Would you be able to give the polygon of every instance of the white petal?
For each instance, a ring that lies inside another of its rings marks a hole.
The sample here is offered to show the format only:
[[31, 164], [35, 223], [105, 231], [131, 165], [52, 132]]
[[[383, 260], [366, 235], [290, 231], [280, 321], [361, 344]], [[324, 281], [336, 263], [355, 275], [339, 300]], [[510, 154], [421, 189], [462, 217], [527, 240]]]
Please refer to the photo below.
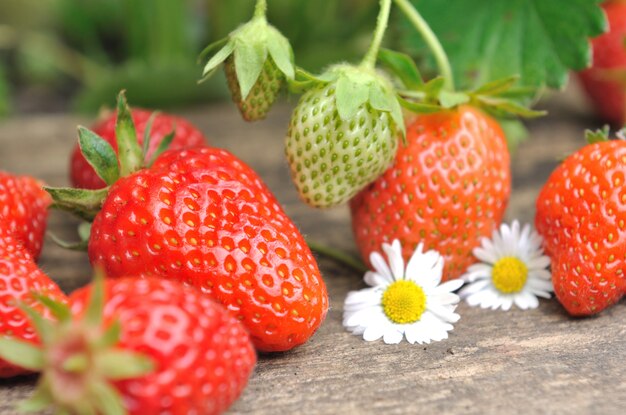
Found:
[[380, 253], [376, 252], [372, 252], [370, 255], [370, 262], [379, 275], [389, 281], [390, 283], [394, 281], [391, 271], [389, 267], [384, 259]]
[[490, 285], [492, 281], [485, 279], [471, 283], [465, 287], [458, 293], [461, 298], [466, 298], [471, 295], [472, 295], [481, 291]]
[[431, 304], [427, 306], [427, 310], [433, 313], [437, 317], [443, 321], [451, 323], [456, 323], [460, 319], [460, 315], [456, 314], [453, 307], [448, 307], [438, 304]]
[[506, 311], [510, 310], [513, 304], [513, 299], [511, 296], [507, 296], [507, 297], [502, 299], [502, 301], [501, 306], [502, 310]]
[[517, 296], [522, 296], [525, 298], [525, 302], [527, 306], [527, 308], [532, 309], [537, 308], [539, 304], [539, 302], [536, 296], [531, 293], [527, 291], [523, 291]]
[[395, 239], [391, 245], [385, 243], [382, 245], [382, 249], [386, 254], [391, 271], [394, 280], [400, 280], [404, 278], [405, 271], [404, 266], [404, 261], [402, 255], [402, 249], [399, 240]]
[[344, 327], [364, 326], [368, 326], [373, 320], [377, 320], [377, 317], [382, 313], [380, 309], [375, 307], [370, 307], [350, 314], [344, 315], [343, 323]]
[[529, 278], [526, 284], [526, 287], [531, 288], [535, 290], [537, 290], [549, 292], [553, 291], [553, 285], [551, 280], [549, 281], [544, 279], [536, 278]]
[[460, 278], [467, 282], [472, 282], [478, 279], [490, 278], [492, 273], [493, 267], [492, 265], [482, 264], [484, 263], [477, 263], [479, 264], [474, 264], [469, 267], [464, 275]]
[[378, 304], [380, 303], [381, 297], [380, 292], [374, 288], [369, 288], [356, 291], [352, 291], [347, 294], [344, 304], [344, 309], [351, 309]]
[[363, 339], [366, 341], [374, 341], [380, 339], [383, 335], [385, 331], [386, 325], [384, 322], [378, 322], [378, 324], [372, 322], [365, 330], [363, 333]]
[[542, 255], [542, 256], [531, 258], [527, 260], [527, 264], [528, 268], [533, 268], [540, 269], [547, 268], [550, 264], [550, 259], [548, 256]]
[[384, 343], [389, 344], [396, 344], [400, 343], [403, 338], [403, 332], [399, 331], [396, 329], [390, 329], [392, 330], [387, 330], [384, 334], [383, 339]]
[[366, 284], [373, 287], [378, 286], [386, 286], [394, 282], [383, 275], [377, 272], [367, 271], [364, 276], [364, 280]]
[[473, 248], [473, 255], [481, 261], [487, 263], [491, 264], [495, 264], [499, 258], [499, 257], [495, 251], [495, 249], [486, 249], [481, 247]]

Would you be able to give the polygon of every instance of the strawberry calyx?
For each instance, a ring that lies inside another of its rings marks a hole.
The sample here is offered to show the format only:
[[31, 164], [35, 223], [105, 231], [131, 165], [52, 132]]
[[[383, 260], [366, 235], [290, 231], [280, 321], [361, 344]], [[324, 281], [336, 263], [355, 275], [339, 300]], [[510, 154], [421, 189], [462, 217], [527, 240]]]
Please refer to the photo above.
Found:
[[31, 320], [41, 339], [41, 346], [13, 339], [0, 338], [0, 356], [7, 361], [30, 370], [42, 372], [35, 392], [31, 398], [20, 405], [20, 409], [27, 411], [38, 411], [54, 405], [59, 413], [69, 413], [117, 415], [126, 413], [122, 399], [113, 383], [120, 380], [137, 378], [152, 372], [155, 364], [148, 356], [116, 347], [120, 340], [121, 327], [119, 321], [108, 323], [103, 322], [104, 300], [104, 277], [101, 272], [97, 272], [94, 282], [94, 289], [86, 312], [81, 317], [73, 316], [69, 307], [44, 296], [37, 296], [38, 300], [48, 308], [56, 319], [55, 323], [46, 319], [25, 304], [20, 306]]
[[150, 147], [152, 123], [158, 113], [153, 113], [148, 121], [144, 131], [143, 146], [139, 145], [135, 127], [124, 91], [120, 91], [117, 101], [116, 138], [118, 154], [104, 138], [82, 126], [78, 127], [79, 144], [82, 154], [100, 178], [106, 183], [107, 187], [95, 190], [60, 187], [43, 187], [53, 198], [53, 203], [51, 207], [69, 212], [87, 221], [91, 222], [99, 211], [108, 194], [111, 185], [121, 178], [152, 165], [158, 156], [168, 148], [174, 137], [175, 128], [162, 140], [157, 149], [148, 160], [147, 153]]
[[278, 31], [275, 27], [268, 23], [265, 13], [266, 6], [264, 1], [259, 1], [252, 19], [231, 32], [228, 36], [209, 45], [200, 55], [199, 60], [203, 60], [207, 57], [211, 56], [204, 68], [201, 82], [212, 76], [219, 66], [232, 56], [237, 80], [242, 100], [247, 99], [262, 72], [266, 62], [271, 61], [285, 78], [289, 80], [294, 78], [295, 71], [293, 51], [287, 38]]
[[[585, 130], [585, 138], [588, 144], [593, 144], [602, 142], [606, 142], [611, 140], [610, 134], [611, 134], [610, 126], [604, 125], [601, 129], [593, 130]], [[626, 140], [626, 126], [615, 133], [615, 139], [622, 140]]]

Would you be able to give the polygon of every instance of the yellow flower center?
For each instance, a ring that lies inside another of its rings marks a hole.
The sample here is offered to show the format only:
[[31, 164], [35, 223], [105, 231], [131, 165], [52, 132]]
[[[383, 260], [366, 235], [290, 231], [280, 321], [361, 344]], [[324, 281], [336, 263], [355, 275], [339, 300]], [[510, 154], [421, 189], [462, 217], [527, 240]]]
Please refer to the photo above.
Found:
[[391, 284], [384, 292], [382, 298], [382, 305], [385, 315], [393, 322], [399, 324], [406, 324], [418, 321], [426, 308], [426, 297], [422, 288], [412, 281], [404, 280], [400, 280]]
[[516, 257], [503, 257], [496, 262], [493, 268], [492, 275], [493, 286], [501, 292], [507, 294], [521, 291], [525, 285], [528, 275], [528, 269], [525, 263]]

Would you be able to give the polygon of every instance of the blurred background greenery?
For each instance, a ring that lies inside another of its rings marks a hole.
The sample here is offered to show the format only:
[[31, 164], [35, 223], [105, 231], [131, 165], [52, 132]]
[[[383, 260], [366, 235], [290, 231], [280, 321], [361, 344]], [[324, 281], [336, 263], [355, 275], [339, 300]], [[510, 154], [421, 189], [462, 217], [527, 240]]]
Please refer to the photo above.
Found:
[[[254, 6], [254, 0], [0, 0], [0, 114], [27, 111], [67, 111], [94, 112], [104, 105], [112, 105], [117, 92], [124, 87], [128, 90], [129, 99], [134, 105], [158, 108], [168, 108], [225, 98], [225, 81], [218, 76], [200, 85], [196, 84], [203, 67], [197, 63], [197, 56], [206, 44], [224, 36], [250, 17]], [[339, 60], [355, 60], [366, 49], [376, 18], [379, 0], [271, 0], [268, 18], [292, 41], [298, 65], [314, 71]]]

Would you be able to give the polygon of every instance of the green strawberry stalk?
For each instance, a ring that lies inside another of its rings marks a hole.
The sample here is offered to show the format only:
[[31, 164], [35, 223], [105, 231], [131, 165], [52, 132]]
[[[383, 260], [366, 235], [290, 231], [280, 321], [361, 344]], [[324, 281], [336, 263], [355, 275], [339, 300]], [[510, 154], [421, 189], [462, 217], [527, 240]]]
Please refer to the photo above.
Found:
[[292, 81], [295, 72], [293, 60], [293, 53], [288, 40], [274, 27], [267, 22], [266, 15], [266, 0], [258, 0], [253, 18], [247, 23], [239, 27], [225, 38], [210, 45], [203, 51], [201, 58], [212, 54], [203, 71], [203, 80], [211, 76], [220, 65], [224, 62], [224, 69], [233, 100], [237, 105], [244, 119], [248, 121], [255, 121], [265, 118], [287, 79]]
[[13, 339], [0, 338], [0, 357], [16, 365], [42, 374], [32, 398], [20, 404], [20, 411], [39, 411], [53, 404], [56, 405], [57, 413], [104, 414], [125, 414], [123, 400], [114, 385], [121, 380], [137, 378], [154, 371], [154, 362], [150, 358], [132, 350], [118, 348], [121, 330], [119, 321], [103, 322], [104, 296], [104, 279], [101, 275], [95, 279], [95, 288], [89, 305], [81, 317], [74, 317], [68, 306], [43, 296], [38, 296], [39, 301], [47, 307], [55, 318], [56, 322], [46, 319], [33, 309], [25, 305], [20, 306], [31, 320], [41, 339], [41, 346]]
[[343, 204], [387, 169], [393, 160], [397, 150], [398, 135], [404, 135], [404, 123], [401, 108], [391, 81], [375, 70], [375, 63], [388, 20], [392, 0], [381, 0], [381, 7], [376, 29], [370, 48], [360, 65], [340, 64], [331, 67], [319, 77], [314, 77], [302, 71], [298, 71], [302, 86], [306, 89], [292, 115], [285, 143], [286, 155], [290, 166], [292, 177], [302, 199], [311, 206], [323, 208]]

